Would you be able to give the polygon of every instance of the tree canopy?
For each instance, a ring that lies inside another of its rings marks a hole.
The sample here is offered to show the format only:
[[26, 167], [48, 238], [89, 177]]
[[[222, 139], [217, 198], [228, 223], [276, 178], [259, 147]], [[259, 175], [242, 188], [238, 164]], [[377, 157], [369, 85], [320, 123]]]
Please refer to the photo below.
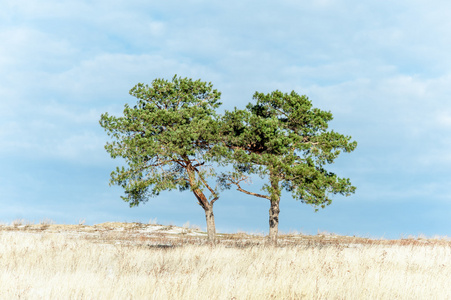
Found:
[[111, 173], [111, 184], [117, 184], [124, 188], [125, 194], [122, 198], [133, 206], [147, 201], [148, 197], [159, 195], [160, 191], [176, 189], [192, 191], [206, 215], [208, 236], [210, 240], [214, 240], [215, 228], [213, 210], [213, 204], [219, 197], [218, 191], [209, 185], [207, 179], [215, 174], [214, 169], [208, 164], [208, 160], [214, 158], [207, 155], [218, 139], [218, 126], [216, 109], [220, 106], [220, 94], [210, 83], [174, 76], [172, 81], [161, 79], [155, 79], [150, 86], [139, 83], [130, 90], [130, 94], [138, 99], [137, 104], [132, 107], [126, 105], [121, 117], [111, 116], [107, 113], [101, 115], [100, 124], [115, 141], [106, 144], [105, 148], [112, 158], [121, 157], [125, 159], [126, 166], [119, 167]]
[[[234, 166], [234, 171], [222, 175], [220, 181], [223, 188], [229, 188], [234, 184], [240, 192], [270, 200], [270, 239], [276, 242], [278, 229], [279, 203], [282, 190], [290, 192], [294, 198], [311, 205], [323, 208], [332, 202], [330, 195], [335, 194], [349, 195], [355, 191], [348, 178], [341, 178], [325, 169], [325, 165], [333, 163], [335, 159], [342, 152], [352, 152], [358, 144], [351, 141], [351, 137], [343, 135], [328, 129], [328, 124], [332, 119], [332, 113], [313, 107], [311, 101], [305, 96], [301, 96], [293, 91], [288, 94], [277, 91], [267, 94], [256, 92], [253, 97], [255, 104], [248, 104], [245, 110], [236, 109], [231, 112], [226, 112], [223, 118], [222, 133], [229, 151], [227, 158]], [[242, 182], [248, 180], [250, 174], [256, 174], [263, 178], [267, 178], [268, 182], [262, 186], [263, 194], [253, 192], [243, 189]]]

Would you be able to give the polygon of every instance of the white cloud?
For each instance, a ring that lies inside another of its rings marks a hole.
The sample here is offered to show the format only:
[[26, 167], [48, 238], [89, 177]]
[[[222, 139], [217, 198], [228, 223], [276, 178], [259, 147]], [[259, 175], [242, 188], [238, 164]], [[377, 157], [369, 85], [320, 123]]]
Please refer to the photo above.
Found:
[[91, 132], [84, 132], [86, 133], [72, 135], [58, 142], [52, 150], [51, 148], [51, 153], [54, 157], [80, 163], [87, 165], [91, 165], [105, 164], [106, 161], [109, 161], [109, 156], [105, 153], [104, 147], [106, 140], [106, 136]]
[[179, 60], [167, 58], [159, 55], [144, 55], [112, 54], [106, 53], [95, 56], [90, 59], [81, 61], [81, 63], [67, 71], [57, 74], [50, 74], [44, 79], [39, 82], [46, 86], [55, 93], [55, 98], [63, 98], [82, 103], [90, 103], [95, 107], [103, 103], [124, 103], [129, 100], [128, 91], [136, 84], [140, 82], [149, 83], [156, 78], [172, 78], [176, 72], [179, 76], [198, 77], [209, 77], [204, 74], [211, 74], [210, 78], [215, 76], [215, 72], [206, 67], [193, 64]]
[[41, 118], [48, 120], [55, 120], [57, 121], [64, 120], [64, 122], [69, 123], [76, 125], [81, 124], [90, 124], [98, 121], [99, 117], [102, 112], [97, 108], [92, 108], [81, 111], [77, 109], [75, 110], [70, 107], [65, 106], [57, 102], [55, 102], [46, 105], [39, 109], [39, 113], [41, 114]]
[[438, 124], [446, 128], [446, 129], [450, 129], [451, 127], [451, 112], [449, 111], [441, 111], [437, 113], [436, 121], [437, 119]]
[[108, 137], [99, 130], [79, 131], [75, 130], [70, 126], [59, 127], [57, 123], [42, 121], [34, 121], [25, 124], [13, 123], [13, 122], [5, 124], [0, 132], [0, 142], [2, 146], [0, 152], [3, 157], [25, 157], [30, 160], [46, 160], [70, 162], [85, 165], [95, 165], [104, 164], [109, 161], [108, 156], [103, 148]]
[[42, 32], [38, 30], [26, 27], [16, 27], [9, 29], [0, 31], [0, 38], [2, 41], [0, 48], [0, 62], [2, 69], [2, 75], [14, 75], [35, 69], [49, 69], [65, 67], [68, 63], [63, 60], [73, 59], [73, 56], [76, 52], [65, 39], [62, 40], [50, 34]]

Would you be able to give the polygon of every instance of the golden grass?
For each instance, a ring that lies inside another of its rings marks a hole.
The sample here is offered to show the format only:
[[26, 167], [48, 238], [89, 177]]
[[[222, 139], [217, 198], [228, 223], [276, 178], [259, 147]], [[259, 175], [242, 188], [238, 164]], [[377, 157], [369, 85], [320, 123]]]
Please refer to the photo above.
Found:
[[265, 237], [241, 234], [221, 235], [219, 245], [213, 246], [206, 244], [204, 235], [191, 235], [198, 231], [185, 228], [178, 233], [171, 233], [176, 227], [163, 226], [157, 231], [151, 231], [153, 225], [110, 223], [94, 226], [72, 225], [47, 224], [0, 226], [0, 299], [272, 299], [451, 299], [449, 284], [451, 276], [451, 242], [446, 239], [411, 239], [393, 241], [324, 235], [314, 236], [282, 235], [279, 247], [265, 245]]

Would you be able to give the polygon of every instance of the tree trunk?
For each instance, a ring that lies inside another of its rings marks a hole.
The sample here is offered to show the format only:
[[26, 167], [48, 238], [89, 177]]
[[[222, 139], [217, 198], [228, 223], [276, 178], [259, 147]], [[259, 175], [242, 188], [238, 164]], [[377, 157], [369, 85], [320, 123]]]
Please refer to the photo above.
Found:
[[279, 216], [280, 208], [279, 210], [280, 194], [281, 196], [279, 185], [279, 180], [276, 175], [272, 172], [270, 172], [271, 192], [270, 202], [269, 219], [269, 240], [271, 244], [277, 244], [278, 228], [279, 220]]
[[208, 241], [213, 244], [215, 244], [216, 240], [215, 239], [216, 236], [215, 223], [213, 211], [213, 207], [212, 205], [207, 209], [205, 210], [206, 220], [207, 225], [207, 229]]
[[276, 199], [278, 200], [272, 200], [270, 201], [271, 205], [269, 211], [269, 241], [273, 244], [277, 244], [279, 218], [279, 216], [280, 209], [279, 208], [279, 203], [280, 199]]
[[196, 187], [192, 189], [192, 190], [198, 201], [198, 204], [204, 209], [206, 217], [207, 229], [208, 241], [213, 244], [215, 243], [216, 232], [215, 227], [214, 217], [213, 210], [213, 205], [214, 199], [210, 203], [207, 198], [200, 188], [196, 188], [197, 183], [193, 169], [188, 168], [187, 170], [189, 177], [189, 182], [192, 187]]

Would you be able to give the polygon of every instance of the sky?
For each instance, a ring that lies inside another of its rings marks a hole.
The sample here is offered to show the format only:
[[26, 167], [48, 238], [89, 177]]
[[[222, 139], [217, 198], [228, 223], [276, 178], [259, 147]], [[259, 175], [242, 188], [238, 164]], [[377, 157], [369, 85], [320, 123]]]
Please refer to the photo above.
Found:
[[[351, 137], [359, 143], [355, 152], [342, 154], [328, 169], [350, 180], [358, 189], [351, 197], [333, 196], [333, 204], [317, 212], [286, 194], [282, 194], [279, 230], [283, 233], [296, 232], [315, 234], [322, 232], [380, 238], [398, 238], [410, 236], [451, 236], [451, 195], [449, 191], [451, 172], [451, 2], [438, 0], [360, 1], [339, 0], [289, 1], [206, 1], [202, 0], [166, 1], [114, 0], [0, 0], [0, 184], [0, 222], [7, 223], [20, 219], [35, 222], [50, 220], [56, 223], [151, 222], [181, 226], [187, 222], [205, 228], [205, 214], [190, 192], [166, 192], [133, 209], [119, 197], [124, 193], [119, 186], [109, 186], [110, 174], [122, 161], [112, 159], [103, 148], [109, 138], [99, 124], [101, 113], [120, 116], [126, 103], [137, 103], [127, 92], [137, 83], [149, 84], [156, 78], [170, 79], [175, 75], [211, 82], [221, 93], [222, 111], [243, 108], [251, 100], [255, 91], [268, 93], [277, 90], [307, 95], [315, 107], [332, 112], [334, 117], [329, 128]], [[231, 190], [222, 193], [214, 208], [217, 232], [268, 233], [268, 201]], [[253, 186], [258, 191], [258, 179]]]

